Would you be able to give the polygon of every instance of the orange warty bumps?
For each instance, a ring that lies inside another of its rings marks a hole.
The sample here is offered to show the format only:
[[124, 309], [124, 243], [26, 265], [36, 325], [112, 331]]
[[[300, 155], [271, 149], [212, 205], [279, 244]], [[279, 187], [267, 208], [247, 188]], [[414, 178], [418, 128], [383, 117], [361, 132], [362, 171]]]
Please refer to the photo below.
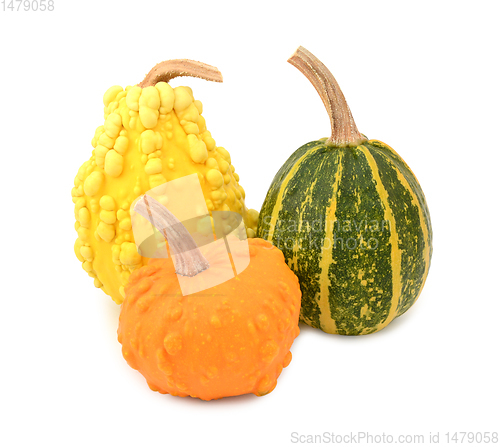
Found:
[[206, 400], [251, 393], [261, 396], [273, 391], [282, 369], [291, 362], [290, 348], [299, 331], [298, 324], [301, 294], [297, 277], [287, 266], [281, 251], [262, 239], [249, 239], [250, 265], [237, 276], [215, 287], [183, 297], [171, 259], [152, 259], [149, 264], [133, 272], [125, 291], [125, 300], [122, 307], [118, 335], [123, 354], [129, 365], [144, 376], [152, 390], [179, 396], [191, 396]]

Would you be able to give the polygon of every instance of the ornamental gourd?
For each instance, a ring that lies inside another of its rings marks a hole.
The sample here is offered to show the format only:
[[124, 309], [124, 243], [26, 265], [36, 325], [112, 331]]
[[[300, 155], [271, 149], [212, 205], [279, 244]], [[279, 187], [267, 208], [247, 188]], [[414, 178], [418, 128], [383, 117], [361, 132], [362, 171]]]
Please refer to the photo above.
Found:
[[[118, 339], [122, 346], [122, 353], [128, 364], [142, 374], [153, 391], [182, 397], [189, 396], [207, 400], [250, 393], [262, 396], [273, 390], [282, 371], [291, 361], [290, 347], [299, 333], [300, 289], [297, 277], [286, 264], [282, 252], [266, 241], [256, 238], [248, 240], [250, 261], [246, 269], [233, 278], [218, 285], [186, 296], [182, 294], [176, 274], [179, 268], [171, 259], [151, 259], [147, 265], [133, 272], [125, 289], [126, 297], [121, 308]], [[212, 256], [209, 268], [202, 261], [195, 276], [198, 281], [204, 281], [204, 276], [222, 267], [227, 254], [226, 250]], [[180, 261], [180, 265], [195, 264], [196, 259]]]
[[332, 131], [332, 137], [308, 143], [294, 152], [277, 173], [269, 189], [260, 213], [257, 235], [271, 241], [282, 250], [289, 265], [299, 278], [302, 292], [301, 321], [329, 333], [356, 335], [373, 333], [383, 328], [411, 307], [421, 292], [428, 273], [432, 251], [432, 234], [430, 217], [424, 194], [414, 174], [403, 160], [392, 148], [378, 140], [369, 140], [357, 130], [349, 108], [335, 79], [326, 67], [308, 51], [300, 46], [289, 61], [309, 79], [319, 93], [330, 116]]
[[156, 65], [139, 85], [126, 87], [113, 86], [103, 95], [105, 124], [98, 127], [92, 140], [92, 157], [79, 168], [72, 191], [78, 237], [74, 246], [76, 255], [89, 275], [94, 278], [94, 284], [119, 304], [123, 301], [124, 287], [132, 271], [147, 263], [146, 259], [140, 256], [134, 243], [129, 207], [139, 195], [165, 182], [194, 173], [198, 174], [208, 210], [231, 210], [243, 215], [249, 238], [255, 235], [258, 213], [254, 210], [248, 210], [245, 205], [245, 195], [227, 149], [217, 146], [202, 117], [202, 103], [194, 98], [191, 88], [182, 86], [173, 88], [167, 82], [177, 76], [191, 76], [222, 83], [222, 74], [214, 67], [190, 60], [169, 60]]

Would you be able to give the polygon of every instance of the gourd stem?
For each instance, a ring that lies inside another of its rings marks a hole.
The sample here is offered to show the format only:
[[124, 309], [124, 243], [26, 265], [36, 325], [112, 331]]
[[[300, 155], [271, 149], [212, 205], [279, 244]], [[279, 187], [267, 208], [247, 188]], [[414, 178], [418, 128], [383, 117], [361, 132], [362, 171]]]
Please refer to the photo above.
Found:
[[192, 277], [209, 268], [209, 263], [202, 254], [193, 238], [183, 225], [167, 208], [150, 196], [145, 195], [137, 201], [134, 207], [134, 211], [144, 217], [155, 227], [160, 231], [168, 242], [171, 252], [174, 256], [176, 273], [183, 276]]
[[337, 82], [334, 77], [325, 65], [306, 49], [300, 46], [287, 61], [293, 65], [307, 77], [319, 94], [328, 112], [330, 119], [332, 134], [327, 142], [339, 147], [350, 146], [355, 146], [367, 140], [358, 130], [343, 94]]
[[216, 67], [200, 62], [184, 59], [176, 59], [164, 61], [156, 65], [146, 76], [142, 82], [138, 84], [139, 87], [144, 88], [149, 86], [153, 86], [157, 83], [162, 81], [167, 82], [176, 77], [185, 76], [195, 77], [216, 82], [222, 82], [222, 75]]

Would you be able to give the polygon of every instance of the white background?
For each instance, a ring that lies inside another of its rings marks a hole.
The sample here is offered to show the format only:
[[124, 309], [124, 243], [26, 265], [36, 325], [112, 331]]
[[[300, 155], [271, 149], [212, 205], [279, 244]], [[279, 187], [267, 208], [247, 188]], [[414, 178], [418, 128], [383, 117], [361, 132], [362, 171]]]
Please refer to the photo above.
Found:
[[[500, 432], [499, 387], [499, 331], [500, 323], [498, 202], [499, 152], [499, 3], [494, 1], [304, 1], [300, 2], [134, 1], [55, 1], [55, 12], [0, 12], [0, 78], [2, 233], [0, 445], [5, 446], [248, 446], [287, 446], [296, 435], [361, 432], [401, 435], [438, 433], [444, 446], [446, 431]], [[125, 363], [116, 336], [119, 307], [92, 284], [73, 254], [74, 220], [70, 191], [78, 168], [91, 155], [94, 129], [103, 123], [102, 95], [109, 86], [137, 84], [155, 63], [165, 59], [188, 58], [216, 65], [224, 75], [223, 85], [185, 77], [172, 81], [172, 85], [189, 85], [204, 105], [204, 116], [217, 144], [228, 148], [251, 207], [259, 209], [275, 173], [293, 151], [306, 142], [329, 136], [329, 121], [319, 97], [303, 75], [286, 61], [298, 45], [308, 48], [330, 68], [342, 88], [361, 132], [392, 145], [413, 169], [426, 193], [434, 231], [434, 254], [427, 283], [415, 307], [383, 331], [362, 338], [328, 335], [303, 325], [292, 348], [293, 360], [270, 395], [227, 398], [212, 403], [151, 392], [142, 377]]]

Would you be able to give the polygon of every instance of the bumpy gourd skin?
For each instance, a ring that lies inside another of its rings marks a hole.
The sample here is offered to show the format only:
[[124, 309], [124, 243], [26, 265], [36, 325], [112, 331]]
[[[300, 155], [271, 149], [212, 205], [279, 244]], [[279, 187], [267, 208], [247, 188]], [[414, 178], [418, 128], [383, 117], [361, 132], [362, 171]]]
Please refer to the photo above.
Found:
[[[291, 361], [290, 347], [300, 331], [298, 324], [301, 294], [297, 277], [286, 264], [282, 252], [267, 241], [249, 238], [250, 265], [237, 276], [217, 286], [183, 297], [171, 259], [151, 259], [149, 264], [134, 272], [126, 288], [126, 297], [121, 310], [118, 339], [122, 346], [122, 353], [129, 365], [143, 374], [152, 390], [179, 396], [191, 396], [206, 400], [250, 393], [265, 395], [273, 390], [282, 371]], [[208, 270], [197, 275], [201, 281]], [[212, 263], [209, 269], [218, 269], [217, 263]]]
[[238, 183], [239, 179], [227, 150], [217, 146], [206, 126], [201, 102], [194, 99], [192, 91], [189, 87], [172, 87], [164, 81], [145, 88], [112, 86], [103, 96], [105, 125], [98, 127], [92, 140], [93, 156], [81, 166], [75, 179], [72, 195], [75, 205], [76, 229], [78, 236], [75, 245], [75, 253], [87, 273], [94, 278], [94, 285], [109, 295], [118, 305], [123, 301], [124, 287], [132, 271], [147, 263], [137, 252], [132, 231], [129, 207], [138, 196], [163, 183], [194, 173], [198, 173], [208, 210], [230, 210], [240, 213], [244, 218], [248, 237], [254, 237], [259, 213], [244, 206], [245, 192]]

